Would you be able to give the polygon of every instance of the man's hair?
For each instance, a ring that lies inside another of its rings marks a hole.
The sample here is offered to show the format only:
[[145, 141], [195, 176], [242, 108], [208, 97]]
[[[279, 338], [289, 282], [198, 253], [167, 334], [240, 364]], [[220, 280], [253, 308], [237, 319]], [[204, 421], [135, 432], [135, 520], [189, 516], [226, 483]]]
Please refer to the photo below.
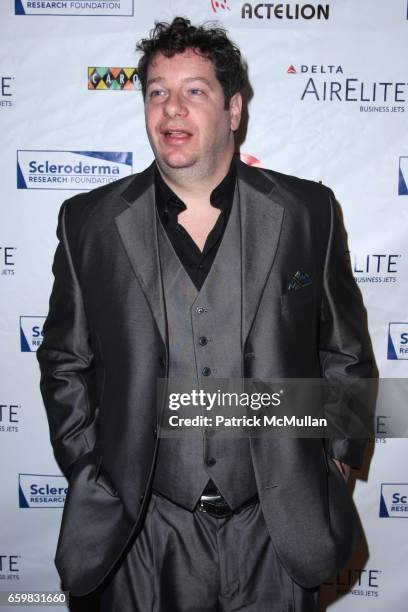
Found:
[[205, 23], [199, 26], [193, 26], [189, 20], [181, 17], [175, 17], [171, 24], [164, 22], [156, 22], [150, 33], [150, 38], [141, 39], [135, 48], [143, 53], [138, 64], [138, 74], [141, 84], [144, 99], [146, 95], [147, 75], [149, 65], [156, 53], [160, 52], [167, 57], [171, 57], [188, 49], [192, 49], [202, 56], [207, 58], [213, 63], [216, 76], [223, 90], [225, 107], [227, 110], [231, 97], [237, 92], [241, 92], [245, 89], [247, 82], [247, 72], [239, 49], [228, 37], [225, 30], [220, 27], [211, 27], [211, 23]]

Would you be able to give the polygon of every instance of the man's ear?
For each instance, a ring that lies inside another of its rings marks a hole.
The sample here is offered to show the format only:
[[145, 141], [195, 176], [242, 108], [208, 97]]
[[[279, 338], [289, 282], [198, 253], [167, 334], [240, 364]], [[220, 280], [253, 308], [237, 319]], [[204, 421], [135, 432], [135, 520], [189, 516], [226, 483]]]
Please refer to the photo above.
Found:
[[230, 121], [231, 130], [235, 131], [239, 128], [241, 118], [242, 110], [242, 96], [240, 92], [237, 92], [231, 97], [229, 105]]

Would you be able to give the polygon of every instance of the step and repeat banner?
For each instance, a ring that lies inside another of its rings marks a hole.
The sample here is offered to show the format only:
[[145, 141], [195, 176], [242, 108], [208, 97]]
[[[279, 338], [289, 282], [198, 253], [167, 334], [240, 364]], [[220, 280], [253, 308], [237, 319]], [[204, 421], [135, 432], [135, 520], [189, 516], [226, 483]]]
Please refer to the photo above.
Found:
[[[142, 170], [153, 158], [145, 133], [142, 100], [137, 73], [136, 41], [147, 34], [156, 21], [184, 15], [196, 23], [214, 19], [227, 28], [247, 59], [253, 94], [248, 107], [248, 125], [240, 156], [245, 162], [325, 183], [333, 189], [342, 208], [354, 274], [367, 306], [369, 327], [380, 374], [384, 378], [406, 378], [408, 374], [408, 68], [407, 64], [408, 0], [332, 0], [324, 3], [306, 2], [259, 3], [234, 0], [165, 1], [129, 0], [4, 0], [0, 4], [0, 124], [1, 128], [0, 283], [1, 294], [0, 341], [1, 379], [0, 402], [0, 590], [60, 590], [60, 583], [53, 561], [67, 485], [54, 460], [39, 385], [39, 372], [35, 352], [40, 344], [52, 282], [51, 265], [57, 242], [55, 233], [58, 211], [63, 199]], [[322, 587], [323, 606], [332, 612], [377, 612], [406, 610], [408, 554], [408, 442], [404, 439], [376, 438], [368, 448], [366, 465], [356, 476], [353, 493], [364, 527], [365, 541], [346, 569]], [[388, 426], [385, 420], [378, 420], [378, 435]]]

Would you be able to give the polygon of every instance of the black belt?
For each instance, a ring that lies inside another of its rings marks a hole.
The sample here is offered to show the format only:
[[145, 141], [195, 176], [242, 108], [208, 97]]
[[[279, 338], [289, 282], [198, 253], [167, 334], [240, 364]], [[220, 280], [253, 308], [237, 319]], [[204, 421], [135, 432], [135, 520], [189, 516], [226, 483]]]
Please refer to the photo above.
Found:
[[226, 518], [240, 512], [245, 508], [254, 504], [259, 500], [258, 495], [254, 496], [242, 504], [234, 510], [231, 509], [224, 497], [220, 494], [213, 495], [209, 494], [203, 494], [200, 498], [195, 510], [206, 513], [216, 518]]

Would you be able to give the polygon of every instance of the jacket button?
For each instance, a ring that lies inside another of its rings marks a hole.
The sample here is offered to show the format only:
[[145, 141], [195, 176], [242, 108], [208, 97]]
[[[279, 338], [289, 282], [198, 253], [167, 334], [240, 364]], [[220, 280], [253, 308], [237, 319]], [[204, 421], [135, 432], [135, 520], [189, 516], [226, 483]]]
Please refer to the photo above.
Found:
[[160, 367], [164, 369], [165, 365], [165, 361], [163, 357], [159, 355], [158, 360]]
[[211, 373], [211, 369], [207, 366], [202, 369], [202, 375], [205, 376], [209, 376]]
[[208, 342], [208, 341], [207, 337], [203, 336], [201, 336], [200, 338], [199, 336], [198, 342], [200, 346], [205, 346]]
[[144, 499], [144, 495], [141, 495], [139, 501], [141, 505]]
[[197, 307], [196, 310], [197, 314], [201, 314], [200, 315], [206, 312], [207, 309], [205, 307], [201, 306]]
[[207, 466], [211, 467], [215, 465], [216, 463], [216, 459], [212, 457], [211, 457], [206, 460], [206, 462]]
[[157, 430], [156, 426], [153, 430], [153, 436], [156, 437], [157, 435]]

